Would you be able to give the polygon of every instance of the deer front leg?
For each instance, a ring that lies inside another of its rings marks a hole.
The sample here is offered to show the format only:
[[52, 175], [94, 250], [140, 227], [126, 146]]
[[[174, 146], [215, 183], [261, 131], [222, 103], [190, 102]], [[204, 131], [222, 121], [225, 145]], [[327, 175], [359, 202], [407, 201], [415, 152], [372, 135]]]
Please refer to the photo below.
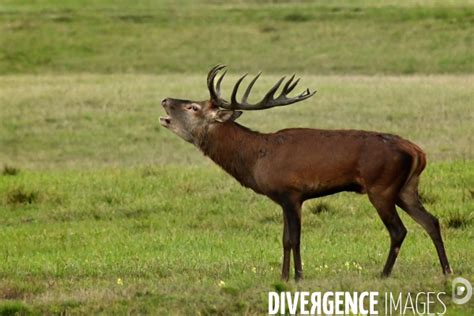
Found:
[[283, 246], [283, 261], [282, 266], [281, 279], [284, 281], [289, 281], [290, 255], [291, 249], [290, 236], [288, 227], [288, 223], [285, 212], [283, 212], [284, 225], [283, 232], [283, 236], [282, 240]]
[[282, 279], [288, 280], [290, 256], [290, 249], [293, 253], [294, 264], [295, 272], [295, 280], [298, 281], [303, 278], [303, 274], [300, 250], [301, 221], [301, 203], [286, 203], [283, 208], [285, 223], [283, 240], [284, 252], [282, 275]]

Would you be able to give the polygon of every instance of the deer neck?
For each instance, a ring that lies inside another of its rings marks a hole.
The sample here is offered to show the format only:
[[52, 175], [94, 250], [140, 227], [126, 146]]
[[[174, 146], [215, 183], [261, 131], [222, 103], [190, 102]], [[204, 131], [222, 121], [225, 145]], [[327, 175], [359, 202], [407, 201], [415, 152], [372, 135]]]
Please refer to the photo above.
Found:
[[223, 168], [227, 172], [239, 181], [242, 185], [258, 191], [253, 174], [254, 167], [258, 159], [259, 139], [262, 134], [253, 131], [234, 122], [227, 122], [208, 127], [199, 138], [198, 146], [205, 155], [210, 157], [213, 161]]

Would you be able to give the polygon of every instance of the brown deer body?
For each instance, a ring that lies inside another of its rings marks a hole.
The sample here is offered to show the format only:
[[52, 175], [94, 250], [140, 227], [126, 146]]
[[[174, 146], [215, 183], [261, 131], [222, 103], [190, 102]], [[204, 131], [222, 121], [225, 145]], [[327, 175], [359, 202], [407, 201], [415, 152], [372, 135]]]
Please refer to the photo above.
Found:
[[282, 279], [287, 280], [289, 276], [290, 252], [294, 254], [295, 279], [303, 278], [300, 251], [301, 217], [301, 206], [305, 200], [344, 191], [350, 191], [367, 194], [389, 232], [391, 240], [390, 250], [382, 275], [389, 276], [407, 231], [396, 211], [396, 204], [404, 210], [424, 228], [433, 240], [444, 273], [451, 273], [443, 244], [438, 220], [424, 209], [418, 194], [419, 177], [426, 164], [425, 154], [418, 146], [395, 135], [353, 130], [326, 130], [294, 128], [267, 134], [255, 132], [233, 121], [242, 113], [236, 109], [253, 110], [285, 105], [303, 100], [314, 95], [307, 90], [295, 98], [286, 97], [298, 81], [292, 83], [293, 76], [285, 85], [280, 96], [274, 100], [273, 96], [283, 80], [279, 81], [259, 103], [254, 105], [245, 102], [258, 76], [251, 82], [244, 95], [242, 103], [236, 102], [236, 92], [244, 77], [237, 82], [230, 103], [220, 98], [220, 78], [217, 84], [217, 93], [214, 87], [214, 78], [222, 66], [215, 66], [207, 78], [212, 100], [200, 102], [165, 98], [162, 103], [169, 116], [161, 119], [161, 124], [195, 145], [243, 185], [270, 198], [282, 207], [284, 217]]

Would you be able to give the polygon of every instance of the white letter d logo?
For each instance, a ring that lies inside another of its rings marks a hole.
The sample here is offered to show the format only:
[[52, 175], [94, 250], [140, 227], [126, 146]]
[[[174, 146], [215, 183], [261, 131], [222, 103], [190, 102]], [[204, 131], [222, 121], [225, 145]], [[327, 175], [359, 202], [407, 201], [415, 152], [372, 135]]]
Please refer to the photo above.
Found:
[[461, 277], [456, 277], [452, 282], [452, 292], [453, 302], [456, 304], [464, 304], [468, 302], [472, 296], [472, 286], [469, 281]]

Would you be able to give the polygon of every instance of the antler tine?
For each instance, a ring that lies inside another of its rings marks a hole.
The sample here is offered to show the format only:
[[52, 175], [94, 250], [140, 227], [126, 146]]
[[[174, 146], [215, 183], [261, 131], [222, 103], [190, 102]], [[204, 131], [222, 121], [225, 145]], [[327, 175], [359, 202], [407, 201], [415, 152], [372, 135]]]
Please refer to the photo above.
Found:
[[225, 70], [221, 76], [219, 78], [216, 85], [216, 91], [219, 96], [220, 96], [221, 88], [221, 83], [224, 77], [227, 72], [227, 70]]
[[299, 82], [300, 80], [300, 78], [299, 78], [290, 86], [289, 87], [286, 93], [287, 94], [291, 92], [296, 86]]
[[309, 89], [307, 89], [303, 91], [298, 97], [302, 97], [306, 95], [310, 94], [310, 93]]
[[247, 103], [247, 100], [253, 86], [257, 80], [260, 76], [262, 72], [259, 72], [250, 83], [247, 88], [242, 98], [242, 103], [245, 104]]
[[239, 79], [236, 83], [232, 92], [231, 99], [231, 108], [238, 108], [237, 106], [239, 105], [238, 101], [236, 99], [238, 89], [240, 85], [243, 80], [248, 74], [249, 73], [246, 73], [240, 78]]
[[312, 92], [311, 93], [309, 89], [307, 89], [304, 91], [297, 97], [298, 101], [307, 99], [308, 98], [316, 94], [317, 91], [316, 90]]
[[293, 74], [284, 86], [282, 92], [282, 93], [286, 94], [292, 90], [288, 91], [288, 89], [295, 76], [295, 74]]
[[223, 76], [220, 77], [217, 84], [217, 90], [216, 92], [216, 87], [214, 85], [214, 81], [217, 74], [220, 70], [226, 67], [227, 66], [223, 65], [218, 64], [211, 69], [208, 74], [207, 81], [208, 88], [210, 95], [212, 101], [218, 106], [224, 103], [226, 103], [226, 101], [220, 98], [220, 83], [222, 79]]
[[274, 94], [278, 89], [283, 81], [284, 81], [285, 77], [285, 76], [280, 79], [279, 80], [267, 93], [262, 100], [262, 101], [267, 100], [271, 100], [274, 95]]
[[221, 65], [219, 64], [215, 66], [209, 71], [207, 79], [208, 86], [213, 83], [214, 80], [216, 75], [217, 75], [218, 71], [226, 67], [225, 65]]

